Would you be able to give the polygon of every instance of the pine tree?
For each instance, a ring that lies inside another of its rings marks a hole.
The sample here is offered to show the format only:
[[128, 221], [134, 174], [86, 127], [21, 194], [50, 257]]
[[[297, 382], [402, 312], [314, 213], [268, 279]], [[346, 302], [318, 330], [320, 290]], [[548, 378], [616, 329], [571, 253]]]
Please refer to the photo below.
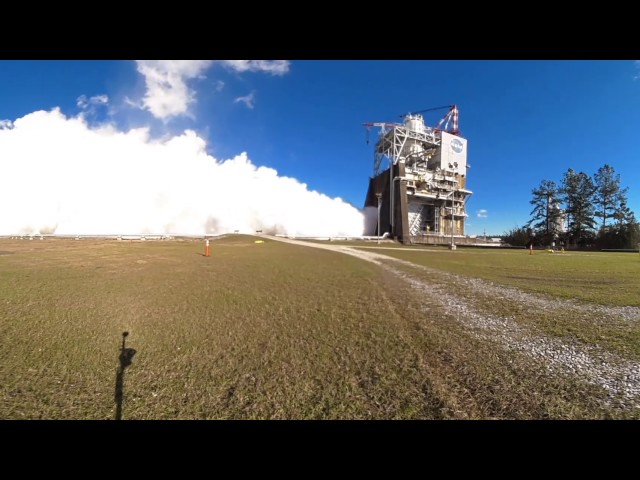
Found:
[[502, 240], [507, 244], [513, 246], [527, 246], [531, 240], [531, 236], [525, 227], [515, 227], [510, 230], [503, 233], [502, 236]]
[[640, 243], [640, 225], [635, 217], [634, 212], [629, 209], [626, 203], [626, 199], [622, 199], [620, 205], [615, 214], [617, 221], [618, 233], [621, 238], [622, 248], [636, 248]]
[[556, 205], [559, 195], [559, 190], [557, 184], [553, 181], [547, 180], [543, 180], [538, 187], [532, 190], [533, 199], [529, 202], [534, 207], [530, 214], [531, 218], [526, 227], [532, 228], [537, 233], [543, 236], [545, 241], [549, 241], [561, 231], [561, 211]]
[[627, 205], [626, 197], [620, 200], [619, 206], [615, 210], [613, 217], [617, 220], [619, 226], [632, 223], [637, 223], [634, 213]]
[[595, 225], [594, 214], [594, 195], [596, 191], [596, 186], [588, 175], [583, 172], [577, 173], [571, 167], [564, 175], [561, 191], [566, 205], [566, 210], [568, 217], [568, 233], [575, 243], [583, 243], [593, 237]]
[[601, 231], [606, 230], [607, 224], [607, 219], [611, 219], [616, 218], [618, 206], [622, 203], [626, 203], [626, 198], [627, 188], [623, 189], [620, 188], [620, 175], [616, 174], [612, 166], [606, 164], [594, 174], [594, 181], [596, 188], [594, 201], [596, 206], [595, 216], [602, 219], [601, 227]]

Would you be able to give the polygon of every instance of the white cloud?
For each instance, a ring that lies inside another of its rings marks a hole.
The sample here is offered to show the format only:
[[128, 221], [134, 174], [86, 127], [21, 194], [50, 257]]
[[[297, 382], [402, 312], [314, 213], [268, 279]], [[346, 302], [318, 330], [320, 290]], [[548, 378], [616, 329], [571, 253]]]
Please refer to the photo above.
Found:
[[5, 119], [4, 120], [0, 120], [0, 130], [9, 129], [13, 128], [13, 123], [11, 120]]
[[640, 78], [640, 60], [635, 60], [634, 63], [636, 70], [636, 75], [634, 76], [634, 80], [639, 80]]
[[124, 99], [124, 103], [127, 105], [135, 108], [144, 109], [144, 105], [142, 101], [137, 101], [133, 100], [127, 96], [125, 96]]
[[228, 160], [220, 161], [207, 154], [205, 140], [189, 129], [179, 135], [156, 139], [151, 138], [147, 127], [122, 132], [112, 125], [91, 127], [82, 116], [67, 117], [56, 109], [50, 111], [37, 111], [15, 120], [13, 129], [0, 129], [0, 176], [4, 181], [0, 194], [0, 205], [13, 205], [0, 216], [0, 234], [56, 233], [61, 234], [114, 234], [141, 233], [206, 234], [239, 231], [250, 234], [259, 228], [266, 232], [296, 235], [360, 235], [364, 225], [362, 212], [342, 200], [309, 190], [306, 185], [293, 178], [279, 176], [273, 168], [255, 166], [244, 152]]
[[90, 103], [97, 104], [107, 104], [109, 100], [108, 96], [104, 94], [100, 95], [94, 96], [90, 98]]
[[243, 103], [245, 104], [247, 108], [252, 109], [254, 108], [254, 104], [255, 100], [254, 96], [256, 91], [252, 91], [251, 93], [245, 96], [238, 97], [234, 99], [234, 103]]
[[154, 117], [165, 120], [174, 116], [187, 114], [189, 105], [195, 100], [195, 92], [187, 86], [187, 80], [195, 78], [201, 78], [203, 72], [213, 63], [209, 60], [137, 60], [137, 71], [145, 77], [146, 92], [142, 100], [143, 107], [151, 112]]
[[289, 72], [290, 62], [286, 60], [223, 60], [222, 62], [226, 67], [239, 72], [251, 71], [256, 72], [265, 72], [274, 75], [283, 75]]
[[104, 105], [108, 104], [109, 99], [107, 95], [103, 94], [94, 96], [87, 98], [87, 96], [83, 94], [78, 97], [76, 103], [79, 108], [85, 109], [90, 106], [99, 105]]
[[[164, 120], [176, 116], [189, 114], [189, 106], [195, 102], [195, 91], [188, 86], [188, 81], [197, 78], [204, 78], [203, 72], [215, 62], [211, 60], [137, 60], [137, 70], [145, 77], [146, 92], [142, 100], [142, 107], [150, 112], [154, 117]], [[285, 60], [219, 60], [218, 62], [228, 68], [238, 72], [262, 72], [274, 75], [283, 75], [289, 71], [290, 63]], [[224, 82], [218, 81], [214, 87], [216, 91], [220, 91], [224, 86]], [[136, 102], [129, 102], [135, 105]]]
[[485, 209], [481, 209], [477, 211], [477, 217], [480, 218], [487, 218], [488, 216], [488, 211]]

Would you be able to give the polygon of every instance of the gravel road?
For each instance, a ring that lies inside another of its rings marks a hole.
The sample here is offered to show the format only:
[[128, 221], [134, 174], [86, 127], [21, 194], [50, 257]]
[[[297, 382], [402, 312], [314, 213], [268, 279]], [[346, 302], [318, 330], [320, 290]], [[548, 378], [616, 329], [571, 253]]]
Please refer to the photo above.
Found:
[[[323, 244], [278, 237], [267, 237], [273, 240], [343, 253], [375, 264], [395, 275], [423, 297], [439, 304], [455, 319], [469, 329], [477, 337], [494, 343], [502, 348], [521, 352], [543, 362], [549, 371], [578, 377], [584, 381], [602, 387], [608, 392], [610, 406], [627, 409], [640, 409], [640, 363], [622, 357], [597, 346], [545, 335], [508, 317], [480, 313], [474, 302], [474, 297], [490, 295], [495, 301], [524, 306], [531, 310], [542, 310], [563, 316], [570, 315], [590, 321], [612, 325], [637, 324], [640, 320], [640, 308], [580, 304], [575, 300], [557, 298], [525, 292], [517, 288], [504, 286], [488, 281], [440, 271], [377, 253], [342, 245]], [[425, 280], [423, 276], [413, 275], [406, 270], [416, 269], [432, 274], [433, 280]], [[455, 294], [446, 285], [455, 282], [456, 288]]]

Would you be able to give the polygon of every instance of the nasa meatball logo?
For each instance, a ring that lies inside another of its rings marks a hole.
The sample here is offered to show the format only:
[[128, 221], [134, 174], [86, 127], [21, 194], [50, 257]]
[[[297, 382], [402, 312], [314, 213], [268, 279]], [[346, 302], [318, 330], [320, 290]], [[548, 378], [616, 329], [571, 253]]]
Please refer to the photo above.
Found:
[[452, 139], [450, 144], [452, 149], [454, 153], [462, 153], [464, 145], [459, 139]]

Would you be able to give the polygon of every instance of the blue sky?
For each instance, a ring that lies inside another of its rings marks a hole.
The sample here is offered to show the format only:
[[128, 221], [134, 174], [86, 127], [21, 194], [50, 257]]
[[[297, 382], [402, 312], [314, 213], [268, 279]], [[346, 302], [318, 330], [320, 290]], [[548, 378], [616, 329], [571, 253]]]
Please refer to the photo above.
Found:
[[[629, 189], [629, 206], [639, 215], [640, 169], [637, 165], [640, 148], [640, 67], [632, 61], [325, 61], [312, 60], [266, 64], [225, 64], [214, 62], [197, 66], [172, 87], [174, 91], [184, 86], [193, 99], [182, 113], [166, 114], [143, 99], [150, 87], [138, 64], [132, 61], [0, 61], [0, 120], [14, 121], [32, 112], [57, 107], [68, 117], [82, 113], [91, 126], [111, 122], [120, 130], [149, 125], [153, 137], [176, 135], [189, 128], [205, 139], [207, 152], [218, 159], [227, 159], [246, 151], [254, 165], [272, 167], [281, 176], [293, 177], [310, 188], [362, 208], [373, 165], [372, 151], [375, 132], [371, 132], [371, 142], [366, 145], [364, 122], [398, 121], [401, 114], [442, 105], [457, 103], [460, 113], [460, 130], [469, 143], [468, 188], [475, 192], [467, 204], [467, 234], [497, 234], [529, 220], [531, 191], [543, 178], [559, 181], [569, 167], [592, 174], [605, 163], [611, 164]], [[446, 110], [426, 114], [426, 122], [434, 126]]]

